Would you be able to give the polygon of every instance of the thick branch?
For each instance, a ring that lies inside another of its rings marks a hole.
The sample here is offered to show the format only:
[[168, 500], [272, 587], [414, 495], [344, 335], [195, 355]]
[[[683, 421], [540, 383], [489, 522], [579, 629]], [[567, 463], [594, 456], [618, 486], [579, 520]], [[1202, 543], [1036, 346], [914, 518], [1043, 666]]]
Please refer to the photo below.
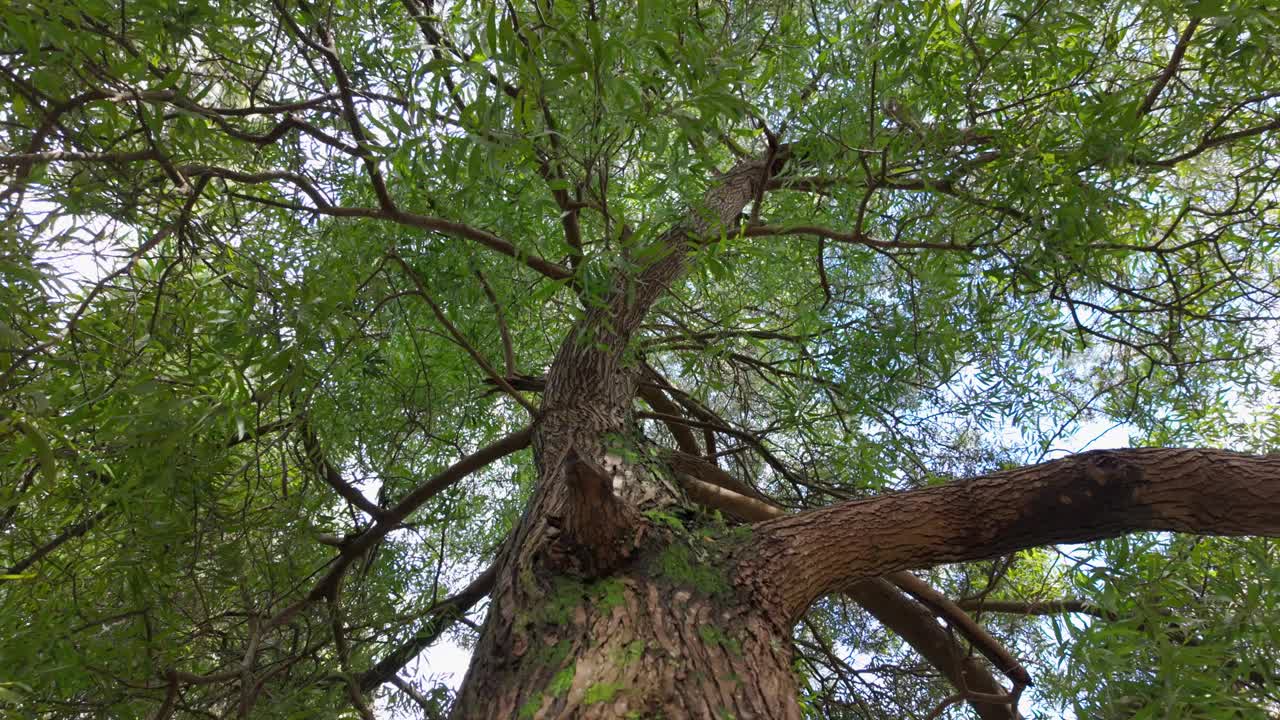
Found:
[[[936, 622], [939, 615], [966, 637], [985, 655], [998, 657], [1008, 661], [1010, 667], [1022, 668], [1006, 649], [986, 632], [962, 610], [910, 573], [897, 571], [888, 578], [863, 579], [843, 588], [842, 592], [870, 613], [886, 627], [896, 633], [961, 691], [992, 695], [1004, 695], [1005, 691], [985, 665], [964, 650], [956, 638]], [[787, 516], [784, 511], [760, 500], [746, 497], [714, 484], [693, 478], [682, 477], [682, 484], [692, 500], [743, 519], [760, 520]], [[981, 720], [1012, 720], [1011, 704], [970, 699]], [[929, 607], [906, 596], [895, 587], [894, 583], [931, 591], [936, 602]], [[1023, 670], [1020, 678], [1029, 679]]]
[[[927, 661], [942, 672], [952, 684], [963, 692], [971, 692], [986, 695], [1004, 695], [1005, 691], [976, 656], [964, 652], [955, 638], [937, 623], [933, 611], [904, 595], [889, 581], [877, 578], [858, 582], [847, 588], [846, 593], [881, 622], [884, 626], [897, 634]], [[972, 700], [973, 708], [982, 720], [1009, 720], [1014, 716], [1008, 704]]]
[[[655, 412], [677, 418], [680, 414], [680, 409], [674, 402], [669, 399], [663, 391], [653, 384], [641, 384], [637, 389], [639, 395]], [[668, 421], [664, 423], [674, 439], [680, 451], [689, 455], [696, 456], [701, 455], [701, 449], [689, 427], [682, 423]]]
[[1087, 542], [1145, 529], [1227, 535], [1280, 535], [1280, 456], [1253, 456], [1220, 450], [1152, 448], [1096, 451], [933, 488], [859, 501], [759, 524], [752, 557], [742, 559], [754, 578], [770, 578], [768, 591], [786, 615], [797, 616], [815, 599], [863, 578], [942, 563], [968, 561], [1054, 543]]
[[892, 582], [938, 614], [946, 616], [966, 637], [979, 639], [976, 646], [995, 666], [1021, 687], [1033, 684], [1030, 676], [1026, 670], [1009, 651], [980, 625], [948, 598], [911, 573], [899, 571], [891, 576]]

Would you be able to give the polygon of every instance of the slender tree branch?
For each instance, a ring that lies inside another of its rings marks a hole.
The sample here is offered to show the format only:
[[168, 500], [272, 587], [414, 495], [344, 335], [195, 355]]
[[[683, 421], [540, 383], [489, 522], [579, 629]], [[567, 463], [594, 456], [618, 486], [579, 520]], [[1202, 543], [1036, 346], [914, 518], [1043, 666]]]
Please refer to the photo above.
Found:
[[391, 212], [395, 212], [395, 204], [389, 193], [381, 171], [369, 145], [367, 136], [363, 129], [354, 102], [350, 80], [338, 54], [336, 44], [329, 29], [322, 25], [320, 31], [322, 53], [334, 74], [339, 90], [345, 118], [350, 131], [361, 151], [361, 157], [382, 209]]
[[302, 420], [302, 440], [307, 455], [324, 481], [343, 498], [373, 518], [379, 518], [384, 512], [376, 503], [371, 501], [344, 479], [334, 466], [329, 462], [320, 445], [319, 440], [309, 422]]
[[386, 682], [392, 681], [399, 672], [425, 649], [435, 643], [443, 632], [489, 593], [497, 577], [496, 564], [485, 570], [461, 591], [432, 605], [426, 612], [428, 619], [425, 625], [409, 639], [391, 651], [369, 669], [360, 675], [358, 683], [361, 691], [365, 693], [371, 692]]
[[413, 685], [394, 674], [389, 680], [397, 689], [409, 696], [424, 714], [425, 720], [439, 720], [441, 717], [438, 713], [439, 708], [428, 698], [422, 695]]
[[67, 526], [56, 536], [38, 548], [29, 555], [15, 563], [4, 571], [3, 574], [10, 575], [18, 575], [70, 540], [82, 536], [95, 526], [106, 514], [106, 510], [100, 510], [79, 521]]
[[189, 177], [204, 175], [226, 179], [245, 184], [263, 184], [278, 181], [288, 182], [306, 194], [317, 206], [306, 210], [331, 217], [385, 220], [406, 226], [429, 230], [460, 238], [471, 240], [500, 253], [516, 259], [547, 277], [561, 280], [571, 278], [574, 273], [559, 265], [524, 253], [509, 242], [487, 231], [464, 224], [436, 217], [420, 215], [400, 210], [388, 210], [380, 208], [335, 206], [304, 176], [288, 171], [274, 171], [248, 172], [203, 165], [184, 165], [177, 168]]
[[1263, 134], [1280, 129], [1280, 117], [1270, 122], [1211, 137], [1206, 136], [1198, 145], [1180, 154], [1160, 160], [1148, 161], [1138, 161], [1138, 164], [1152, 167], [1171, 168], [1182, 162], [1195, 157], [1211, 149], [1232, 143], [1238, 140]]
[[436, 495], [471, 474], [507, 456], [528, 446], [532, 435], [531, 427], [506, 436], [469, 455], [420, 485], [389, 509], [371, 526], [345, 544], [339, 555], [333, 560], [328, 571], [315, 584], [306, 596], [282, 610], [266, 624], [266, 628], [277, 627], [290, 621], [298, 612], [311, 603], [327, 597], [337, 586], [347, 569], [390, 532], [399, 526], [412, 513]]
[[421, 275], [398, 254], [390, 251], [389, 256], [401, 266], [417, 288], [419, 296], [425, 300], [438, 320], [458, 344], [464, 349], [489, 377], [489, 378], [532, 415], [536, 417], [538, 413], [537, 408], [512, 387], [506, 380], [470, 343], [466, 338], [448, 318], [430, 294]]
[[1115, 615], [1086, 600], [1067, 599], [1038, 601], [967, 599], [956, 600], [956, 605], [966, 610], [1024, 615], [1053, 615], [1073, 613], [1085, 614], [1104, 619], [1115, 619]]
[[1201, 17], [1194, 17], [1188, 24], [1177, 43], [1166, 66], [1157, 78], [1152, 87], [1137, 110], [1137, 116], [1141, 117], [1149, 113], [1166, 85], [1176, 73], [1194, 33], [1201, 21]]
[[878, 249], [925, 250], [937, 250], [967, 252], [972, 252], [973, 248], [945, 243], [914, 243], [894, 241], [876, 240], [859, 233], [842, 233], [832, 229], [818, 226], [797, 225], [787, 227], [765, 226], [745, 226], [741, 232], [747, 237], [758, 237], [800, 235], [809, 235], [823, 238], [836, 242], [861, 245]]
[[350, 668], [350, 647], [346, 635], [342, 609], [337, 596], [330, 598], [331, 623], [336, 653], [339, 660], [339, 665], [347, 690], [348, 698], [363, 720], [375, 720], [374, 714], [366, 701]]
[[475, 273], [480, 282], [486, 296], [494, 310], [503, 348], [504, 368], [508, 377], [514, 376], [518, 374], [512, 340], [502, 305], [484, 275], [479, 269]]

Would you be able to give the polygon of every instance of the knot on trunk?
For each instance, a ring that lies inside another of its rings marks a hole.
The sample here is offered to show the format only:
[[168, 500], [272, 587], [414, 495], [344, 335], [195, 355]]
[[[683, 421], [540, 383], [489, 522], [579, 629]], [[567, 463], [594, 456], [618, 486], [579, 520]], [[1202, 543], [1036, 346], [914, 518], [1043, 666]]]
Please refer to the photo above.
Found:
[[[586, 577], [598, 577], [609, 574], [630, 558], [642, 539], [645, 524], [638, 510], [621, 500], [615, 492], [615, 482], [620, 482], [621, 478], [571, 449], [564, 463], [564, 477], [569, 490], [568, 502], [562, 517], [552, 519], [550, 524], [557, 530], [549, 560], [558, 570]], [[623, 470], [619, 465], [615, 470], [619, 473]]]

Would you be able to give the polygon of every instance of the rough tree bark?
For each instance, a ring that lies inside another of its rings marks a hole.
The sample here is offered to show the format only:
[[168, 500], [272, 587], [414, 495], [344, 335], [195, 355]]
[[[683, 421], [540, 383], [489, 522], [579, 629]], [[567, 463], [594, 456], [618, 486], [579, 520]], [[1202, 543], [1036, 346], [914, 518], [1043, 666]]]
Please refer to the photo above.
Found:
[[[865, 581], [898, 570], [973, 559], [1054, 542], [1077, 542], [1148, 529], [1231, 534], [1280, 534], [1280, 460], [1213, 451], [1149, 450], [1099, 452], [920, 491], [855, 502], [735, 529], [685, 529], [676, 514], [685, 501], [661, 464], [633, 462], [624, 441], [635, 434], [631, 409], [641, 368], [625, 358], [629, 340], [652, 305], [682, 272], [690, 247], [737, 224], [738, 216], [777, 172], [787, 153], [783, 148], [765, 158], [742, 162], [721, 178], [683, 222], [634, 255], [649, 262], [637, 273], [621, 275], [564, 340], [548, 374], [532, 440], [540, 481], [521, 521], [497, 562], [489, 613], [452, 716], [456, 718], [800, 718], [789, 636], [794, 621], [818, 596], [861, 587], [862, 600], [890, 614], [901, 596], [884, 597], [885, 585]], [[958, 664], [947, 674], [964, 679], [971, 670]], [[937, 638], [916, 638], [918, 648]]]

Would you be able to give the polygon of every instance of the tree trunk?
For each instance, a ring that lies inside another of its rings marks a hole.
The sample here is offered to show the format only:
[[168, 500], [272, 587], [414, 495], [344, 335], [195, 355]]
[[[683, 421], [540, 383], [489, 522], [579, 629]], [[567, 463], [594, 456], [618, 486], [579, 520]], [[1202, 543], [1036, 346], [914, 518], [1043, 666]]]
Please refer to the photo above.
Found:
[[[796, 681], [791, 668], [790, 629], [747, 596], [736, 591], [725, 571], [729, 567], [722, 554], [690, 543], [702, 543], [722, 550], [728, 539], [708, 542], [697, 536], [665, 538], [650, 544], [625, 572], [606, 579], [583, 583], [567, 577], [549, 578], [541, 604], [521, 611], [514, 620], [527, 642], [476, 654], [454, 718], [675, 718], [800, 719]], [[705, 551], [709, 556], [702, 562], [695, 557]]]
[[[689, 527], [680, 517], [686, 502], [659, 461], [640, 462], [623, 440], [636, 435], [631, 413], [640, 366], [625, 360], [630, 339], [651, 306], [682, 272], [689, 247], [734, 225], [739, 214], [777, 170], [780, 157], [771, 153], [763, 160], [745, 161], [722, 177], [684, 221], [634, 254], [649, 260], [637, 272], [621, 274], [604, 298], [586, 300], [589, 310], [562, 344], [550, 369], [531, 438], [540, 479], [524, 515], [497, 560], [490, 610], [453, 712], [454, 718], [800, 718], [797, 688], [791, 665], [790, 626], [815, 598], [897, 570], [979, 558], [1053, 542], [1080, 542], [1148, 528], [1213, 533], [1280, 534], [1280, 460], [1209, 451], [1143, 450], [1091, 454], [915, 492], [887, 496], [747, 526], [745, 532]], [[942, 662], [949, 676], [983, 692], [999, 689], [973, 669]], [[923, 635], [913, 641], [941, 659], [950, 646]], [[885, 594], [880, 614], [891, 617], [900, 596]], [[996, 705], [978, 708], [994, 717]], [[689, 436], [681, 443], [697, 450]], [[746, 505], [760, 500], [738, 496]]]
[[738, 216], [780, 166], [783, 157], [771, 151], [764, 159], [743, 161], [721, 177], [683, 221], [631, 254], [644, 262], [638, 272], [618, 274], [604, 298], [584, 298], [589, 310], [564, 340], [550, 368], [533, 435], [539, 481], [523, 517], [500, 556], [489, 614], [453, 713], [455, 718], [534, 717], [639, 717], [799, 718], [786, 629], [775, 624], [749, 596], [736, 592], [723, 559], [719, 565], [702, 556], [708, 551], [727, 557], [719, 543], [703, 549], [694, 535], [670, 532], [640, 513], [648, 508], [674, 508], [682, 503], [667, 472], [622, 460], [629, 450], [617, 441], [636, 435], [631, 415], [639, 366], [624, 360], [632, 336], [656, 300], [683, 271], [689, 249], [736, 226]]

